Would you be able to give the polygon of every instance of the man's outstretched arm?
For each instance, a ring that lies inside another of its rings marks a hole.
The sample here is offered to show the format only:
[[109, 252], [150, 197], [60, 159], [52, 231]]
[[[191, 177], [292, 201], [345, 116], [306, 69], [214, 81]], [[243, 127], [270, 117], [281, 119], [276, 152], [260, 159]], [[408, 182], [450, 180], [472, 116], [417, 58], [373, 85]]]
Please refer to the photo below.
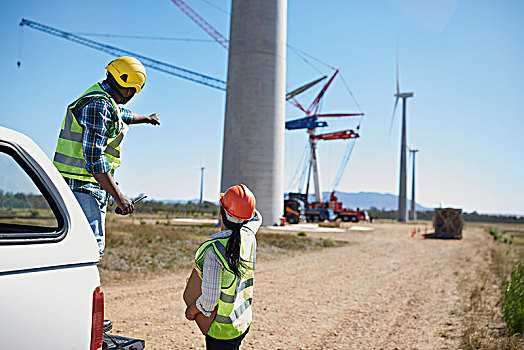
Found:
[[141, 115], [134, 113], [132, 113], [132, 118], [133, 118], [130, 122], [130, 124], [140, 124], [145, 123], [153, 125], [160, 125], [160, 122], [158, 117], [160, 113], [154, 113], [148, 116]]

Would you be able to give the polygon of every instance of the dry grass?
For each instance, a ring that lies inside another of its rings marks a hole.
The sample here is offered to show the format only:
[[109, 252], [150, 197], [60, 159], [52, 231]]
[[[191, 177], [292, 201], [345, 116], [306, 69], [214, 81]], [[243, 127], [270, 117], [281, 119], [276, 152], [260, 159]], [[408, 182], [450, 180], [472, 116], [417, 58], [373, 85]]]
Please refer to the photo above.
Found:
[[[524, 256], [524, 246], [518, 243], [511, 245], [500, 242], [495, 242], [490, 252], [490, 260], [489, 269], [480, 273], [476, 283], [468, 292], [469, 298], [461, 311], [464, 320], [465, 330], [462, 336], [460, 349], [470, 350], [477, 349], [484, 349], [488, 350], [505, 349], [511, 350], [524, 349], [524, 337], [520, 335], [511, 335], [507, 333], [505, 324], [502, 318], [501, 307], [505, 284], [511, 272], [512, 267], [515, 261]], [[488, 227], [493, 227], [504, 235], [514, 234], [515, 238], [520, 237], [524, 238], [524, 229], [523, 225], [494, 224], [484, 225], [487, 233]]]
[[[134, 277], [141, 275], [165, 273], [192, 266], [195, 252], [200, 244], [212, 234], [217, 232], [218, 228], [211, 224], [193, 225], [172, 225], [168, 220], [146, 216], [136, 216], [132, 218], [125, 218], [111, 215], [106, 222], [106, 243], [105, 254], [99, 265], [100, 272], [102, 281], [115, 280]], [[311, 250], [337, 246], [339, 243], [326, 239], [319, 239], [292, 235], [265, 233], [258, 233], [257, 238], [257, 257], [284, 254], [298, 250]]]

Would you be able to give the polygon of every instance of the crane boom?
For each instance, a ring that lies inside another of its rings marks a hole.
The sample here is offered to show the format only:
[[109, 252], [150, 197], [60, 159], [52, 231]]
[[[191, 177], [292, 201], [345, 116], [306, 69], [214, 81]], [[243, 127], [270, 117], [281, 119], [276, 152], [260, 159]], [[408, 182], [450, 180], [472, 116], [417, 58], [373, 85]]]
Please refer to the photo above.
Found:
[[194, 22], [202, 29], [207, 33], [225, 49], [229, 51], [229, 40], [225, 37], [219, 32], [201, 16], [182, 0], [171, 0], [173, 3], [175, 5]]
[[351, 139], [355, 139], [360, 137], [358, 133], [351, 129], [341, 131], [323, 134], [319, 134], [311, 135], [310, 137], [315, 139], [326, 140], [332, 140]]
[[141, 61], [143, 65], [162, 72], [169, 74], [210, 87], [226, 92], [226, 82], [215, 78], [192, 71], [173, 65], [163, 62], [119, 48], [105, 44], [99, 43], [89, 39], [42, 24], [32, 21], [23, 18], [19, 26], [26, 26], [76, 43], [82, 45], [116, 56], [125, 55], [133, 56]]

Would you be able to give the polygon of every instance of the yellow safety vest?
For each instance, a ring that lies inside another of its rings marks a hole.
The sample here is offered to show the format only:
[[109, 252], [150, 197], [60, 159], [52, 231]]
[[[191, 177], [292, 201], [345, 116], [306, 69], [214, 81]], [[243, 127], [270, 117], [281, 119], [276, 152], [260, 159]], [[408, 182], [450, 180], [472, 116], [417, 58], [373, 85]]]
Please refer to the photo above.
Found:
[[208, 249], [212, 249], [218, 258], [222, 266], [221, 277], [221, 293], [218, 305], [217, 313], [211, 325], [207, 334], [212, 337], [218, 339], [233, 339], [245, 333], [252, 321], [252, 311], [254, 272], [256, 253], [256, 243], [255, 234], [248, 227], [243, 227], [240, 232], [241, 236], [240, 251], [240, 257], [248, 267], [243, 269], [239, 266], [241, 273], [240, 279], [231, 271], [225, 257], [227, 244], [229, 237], [213, 239], [207, 241], [202, 244], [197, 251], [195, 258], [196, 267], [201, 277], [206, 254]]
[[116, 114], [113, 118], [115, 126], [111, 136], [107, 141], [105, 152], [109, 167], [113, 170], [119, 167], [121, 163], [120, 157], [122, 141], [128, 130], [128, 126], [123, 121], [121, 117], [120, 109], [111, 96], [97, 83], [91, 87], [72, 103], [67, 108], [58, 141], [53, 162], [63, 177], [90, 182], [97, 182], [95, 178], [85, 169], [85, 161], [82, 149], [82, 128], [77, 121], [76, 116], [80, 111], [84, 107], [95, 98], [101, 98], [106, 100], [111, 103]]

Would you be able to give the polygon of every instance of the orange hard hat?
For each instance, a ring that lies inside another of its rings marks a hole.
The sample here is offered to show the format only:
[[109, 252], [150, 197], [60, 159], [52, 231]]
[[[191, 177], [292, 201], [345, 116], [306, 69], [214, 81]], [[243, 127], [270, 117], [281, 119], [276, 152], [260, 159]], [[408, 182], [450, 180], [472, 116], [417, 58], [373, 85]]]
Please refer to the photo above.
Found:
[[248, 220], [254, 217], [255, 211], [255, 207], [256, 201], [254, 195], [245, 184], [239, 184], [229, 188], [222, 196], [221, 194], [220, 203], [221, 205], [228, 214], [237, 219], [242, 220]]

